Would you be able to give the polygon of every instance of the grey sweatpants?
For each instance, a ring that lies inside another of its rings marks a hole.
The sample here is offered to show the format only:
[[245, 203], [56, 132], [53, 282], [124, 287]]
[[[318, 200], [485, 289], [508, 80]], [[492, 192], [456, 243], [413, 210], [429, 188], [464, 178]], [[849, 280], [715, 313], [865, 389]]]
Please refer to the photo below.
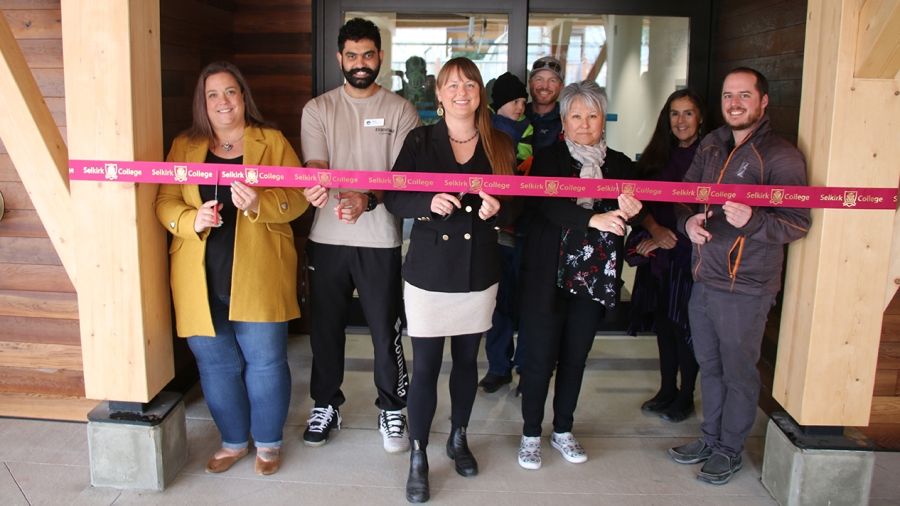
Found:
[[701, 430], [705, 441], [714, 450], [732, 457], [740, 454], [755, 419], [761, 383], [756, 365], [760, 355], [761, 342], [768, 314], [774, 302], [775, 295], [744, 295], [713, 289], [695, 282], [689, 305], [689, 315], [695, 355], [700, 367], [703, 415]]

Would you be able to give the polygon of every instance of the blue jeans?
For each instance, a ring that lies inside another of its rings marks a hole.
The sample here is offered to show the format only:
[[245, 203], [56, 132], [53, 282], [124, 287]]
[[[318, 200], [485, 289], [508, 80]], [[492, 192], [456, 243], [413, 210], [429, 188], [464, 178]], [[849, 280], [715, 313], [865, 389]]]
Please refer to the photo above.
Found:
[[[492, 316], [492, 328], [487, 331], [485, 339], [485, 350], [489, 366], [487, 372], [501, 377], [510, 374], [513, 365], [519, 366], [521, 354], [521, 349], [516, 353], [513, 337], [518, 320], [518, 273], [521, 262], [523, 243], [522, 238], [516, 238], [516, 247], [511, 247], [503, 245], [498, 245], [501, 259], [501, 276], [498, 289], [496, 306]], [[521, 348], [522, 341], [520, 338], [518, 343]]]
[[203, 392], [213, 418], [221, 434], [223, 448], [240, 449], [248, 447], [248, 438], [252, 435], [256, 447], [280, 447], [283, 436], [283, 428], [287, 417], [291, 391], [291, 378], [287, 360], [287, 322], [241, 322], [228, 320], [229, 303], [211, 295], [210, 303], [216, 336], [195, 336], [188, 338], [188, 344], [197, 361]]

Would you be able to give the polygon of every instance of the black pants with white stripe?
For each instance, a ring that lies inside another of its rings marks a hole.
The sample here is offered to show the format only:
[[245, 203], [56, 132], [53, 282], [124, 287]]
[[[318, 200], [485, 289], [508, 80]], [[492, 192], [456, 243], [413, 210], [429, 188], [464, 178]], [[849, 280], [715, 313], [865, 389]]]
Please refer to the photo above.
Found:
[[401, 248], [372, 248], [329, 245], [310, 241], [307, 246], [310, 292], [311, 322], [311, 345], [313, 356], [310, 384], [310, 393], [316, 407], [339, 406], [346, 401], [341, 388], [344, 377], [346, 335], [345, 330], [354, 289], [357, 290], [362, 308], [369, 327], [374, 349], [374, 381], [378, 394], [375, 404], [381, 409], [391, 411], [405, 408], [408, 385], [408, 378], [402, 346], [399, 314], [401, 295]]

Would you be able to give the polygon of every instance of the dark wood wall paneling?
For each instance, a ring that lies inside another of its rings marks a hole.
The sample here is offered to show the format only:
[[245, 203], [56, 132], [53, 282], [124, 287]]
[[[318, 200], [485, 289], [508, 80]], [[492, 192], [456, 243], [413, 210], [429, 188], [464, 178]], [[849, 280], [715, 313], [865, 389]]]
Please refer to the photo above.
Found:
[[231, 60], [233, 56], [233, 33], [235, 2], [231, 0], [160, 0], [162, 87], [163, 101], [164, 145], [167, 150], [176, 135], [191, 125], [192, 98], [198, 75], [204, 66], [215, 60]]
[[[75, 291], [17, 173], [28, 168], [14, 166], [4, 146], [0, 143], [0, 189], [5, 201], [6, 212], [0, 223], [0, 394], [79, 398], [85, 395], [81, 367], [77, 304]], [[59, 0], [0, 0], [0, 11], [9, 25], [40, 88], [57, 126], [61, 129], [64, 139], [66, 127], [60, 9]], [[5, 402], [0, 398], [0, 408]]]
[[900, 292], [897, 292], [884, 314], [875, 381], [873, 404], [869, 428], [864, 429], [865, 434], [883, 447], [895, 450], [900, 450]]
[[716, 14], [714, 18], [710, 91], [711, 95], [709, 102], [717, 124], [722, 124], [721, 109], [718, 96], [724, 76], [730, 69], [740, 66], [755, 68], [766, 76], [770, 84], [768, 113], [776, 132], [796, 144], [798, 127], [807, 4], [807, 0], [759, 0], [752, 2], [737, 0], [720, 0], [715, 3]]
[[299, 155], [300, 151], [300, 116], [302, 108], [312, 95], [312, 0], [236, 0], [234, 38], [234, 61], [247, 77], [255, 100], [265, 118], [275, 123], [288, 139]]

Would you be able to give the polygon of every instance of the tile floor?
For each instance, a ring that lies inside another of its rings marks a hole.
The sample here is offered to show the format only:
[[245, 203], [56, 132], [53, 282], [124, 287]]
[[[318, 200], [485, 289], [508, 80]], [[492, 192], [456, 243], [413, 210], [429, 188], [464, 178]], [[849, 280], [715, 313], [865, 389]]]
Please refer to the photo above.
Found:
[[[569, 465], [545, 443], [545, 464], [539, 472], [519, 469], [515, 457], [521, 426], [518, 400], [507, 387], [493, 394], [478, 393], [469, 430], [471, 446], [482, 471], [476, 478], [460, 478], [441, 449], [449, 427], [449, 403], [445, 392], [450, 360], [446, 359], [430, 452], [432, 504], [503, 505], [671, 505], [675, 504], [755, 506], [775, 504], [760, 482], [765, 421], [761, 413], [747, 445], [744, 469], [725, 487], [705, 485], [694, 478], [697, 466], [681, 466], [669, 461], [664, 449], [688, 441], [699, 433], [696, 416], [679, 425], [642, 415], [638, 407], [657, 387], [655, 340], [651, 337], [599, 337], [592, 351], [576, 417], [575, 432], [591, 457], [584, 465]], [[325, 446], [318, 448], [303, 447], [300, 438], [311, 403], [308, 398], [309, 348], [306, 336], [293, 337], [290, 349], [294, 380], [293, 401], [286, 431], [284, 464], [280, 472], [267, 478], [254, 475], [252, 457], [243, 460], [227, 473], [213, 476], [204, 472], [205, 461], [218, 445], [217, 433], [197, 388], [187, 397], [188, 461], [174, 483], [164, 492], [125, 491], [91, 487], [85, 424], [0, 418], [0, 505], [248, 504], [405, 505], [404, 487], [408, 461], [407, 455], [387, 455], [381, 448], [371, 375], [371, 347], [367, 335], [349, 337], [343, 429]], [[878, 453], [871, 505], [900, 505], [900, 453]]]

